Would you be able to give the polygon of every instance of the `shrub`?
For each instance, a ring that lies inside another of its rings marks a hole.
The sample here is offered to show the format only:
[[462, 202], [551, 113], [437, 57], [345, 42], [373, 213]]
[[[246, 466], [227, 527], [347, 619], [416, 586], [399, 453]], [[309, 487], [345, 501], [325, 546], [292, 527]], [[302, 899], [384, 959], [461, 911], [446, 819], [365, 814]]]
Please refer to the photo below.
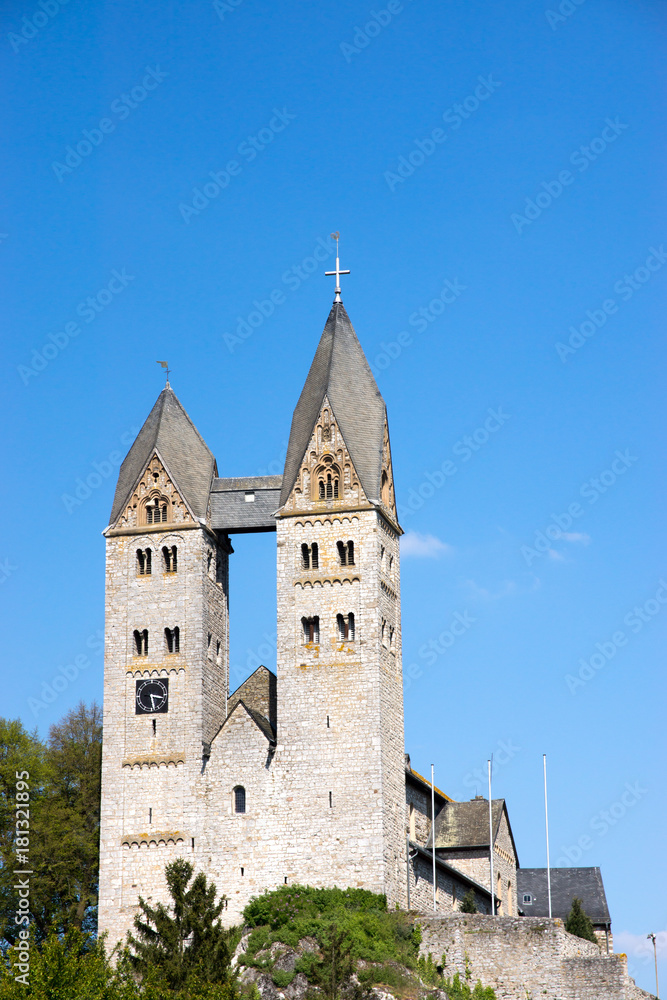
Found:
[[566, 921], [565, 926], [566, 931], [581, 938], [597, 943], [592, 922], [583, 909], [582, 901], [575, 896], [572, 901], [572, 906]]

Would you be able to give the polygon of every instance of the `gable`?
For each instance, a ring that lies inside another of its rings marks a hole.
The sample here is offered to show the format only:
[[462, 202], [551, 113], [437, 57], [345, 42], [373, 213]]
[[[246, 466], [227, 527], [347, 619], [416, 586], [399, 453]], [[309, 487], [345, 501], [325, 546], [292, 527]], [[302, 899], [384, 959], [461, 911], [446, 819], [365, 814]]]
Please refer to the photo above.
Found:
[[[125, 506], [121, 511], [116, 523], [117, 528], [132, 528], [144, 526], [147, 532], [155, 529], [157, 525], [168, 527], [193, 521], [194, 517], [174, 483], [158, 453], [154, 452], [143, 471]], [[167, 519], [157, 521], [154, 514], [156, 503], [161, 512], [166, 508]]]
[[284, 504], [284, 510], [305, 510], [312, 511], [370, 505], [329, 400], [326, 395], [314, 425], [311, 437], [291, 491]]

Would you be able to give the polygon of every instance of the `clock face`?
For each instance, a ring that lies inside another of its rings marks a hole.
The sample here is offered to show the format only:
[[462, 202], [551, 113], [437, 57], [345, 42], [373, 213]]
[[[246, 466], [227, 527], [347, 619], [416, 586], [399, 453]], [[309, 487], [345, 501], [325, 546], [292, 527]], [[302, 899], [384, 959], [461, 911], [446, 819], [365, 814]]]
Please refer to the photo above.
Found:
[[168, 709], [168, 679], [136, 680], [136, 695], [135, 714], [149, 714], [166, 713]]

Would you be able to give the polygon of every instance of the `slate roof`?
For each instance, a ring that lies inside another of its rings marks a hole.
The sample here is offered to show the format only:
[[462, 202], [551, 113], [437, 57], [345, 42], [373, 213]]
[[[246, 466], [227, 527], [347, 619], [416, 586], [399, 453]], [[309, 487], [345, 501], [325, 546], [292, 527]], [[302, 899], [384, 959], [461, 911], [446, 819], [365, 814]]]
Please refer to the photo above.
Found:
[[161, 393], [123, 462], [120, 469], [109, 524], [114, 524], [127, 504], [137, 483], [153, 453], [157, 450], [172, 477], [175, 486], [195, 516], [203, 519], [206, 515], [211, 482], [217, 471], [215, 459], [171, 388], [167, 386]]
[[[211, 487], [211, 525], [214, 529], [230, 533], [238, 533], [276, 530], [276, 520], [274, 515], [280, 504], [280, 492], [282, 481], [282, 476], [215, 478]], [[246, 494], [254, 494], [254, 500], [250, 503], [246, 498]]]
[[325, 396], [329, 401], [365, 494], [369, 499], [380, 501], [383, 435], [386, 407], [361, 346], [342, 302], [334, 302], [301, 394], [293, 415], [280, 500], [281, 506], [287, 501], [295, 482]]
[[[466, 802], [448, 801], [436, 816], [435, 825], [436, 851], [465, 848], [489, 848], [489, 802], [481, 796]], [[492, 805], [493, 836], [495, 844], [503, 814], [506, 810], [505, 799], [494, 799]], [[431, 837], [429, 836], [426, 846], [431, 847]], [[513, 838], [508, 818], [508, 825], [513, 843]]]
[[[608, 925], [611, 921], [601, 874], [600, 867], [587, 868], [553, 868], [550, 872], [551, 883], [552, 915], [566, 920], [572, 904], [572, 899], [576, 896], [582, 900], [583, 909], [595, 925]], [[543, 868], [519, 868], [517, 872], [517, 888], [518, 906], [526, 916], [548, 917], [548, 902], [547, 871]], [[530, 894], [533, 901], [529, 905], [523, 902], [523, 894]]]

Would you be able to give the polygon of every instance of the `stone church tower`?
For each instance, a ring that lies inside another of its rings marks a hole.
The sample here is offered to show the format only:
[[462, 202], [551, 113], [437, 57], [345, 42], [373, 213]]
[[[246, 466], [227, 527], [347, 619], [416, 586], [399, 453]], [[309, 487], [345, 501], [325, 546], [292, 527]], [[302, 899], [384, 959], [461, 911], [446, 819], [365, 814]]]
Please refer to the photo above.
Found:
[[[286, 883], [363, 887], [387, 894], [390, 905], [405, 905], [405, 776], [401, 656], [399, 539], [386, 408], [347, 314], [337, 294], [295, 411], [283, 476], [220, 479], [213, 456], [168, 384], [161, 394], [121, 467], [108, 529], [99, 926], [114, 944], [131, 927], [139, 895], [154, 902], [165, 897], [164, 864], [182, 855], [207, 874], [229, 898], [227, 920], [235, 923], [251, 896]], [[278, 586], [277, 676], [262, 666], [235, 692], [229, 693], [228, 560], [231, 534], [250, 531], [276, 531]]]

